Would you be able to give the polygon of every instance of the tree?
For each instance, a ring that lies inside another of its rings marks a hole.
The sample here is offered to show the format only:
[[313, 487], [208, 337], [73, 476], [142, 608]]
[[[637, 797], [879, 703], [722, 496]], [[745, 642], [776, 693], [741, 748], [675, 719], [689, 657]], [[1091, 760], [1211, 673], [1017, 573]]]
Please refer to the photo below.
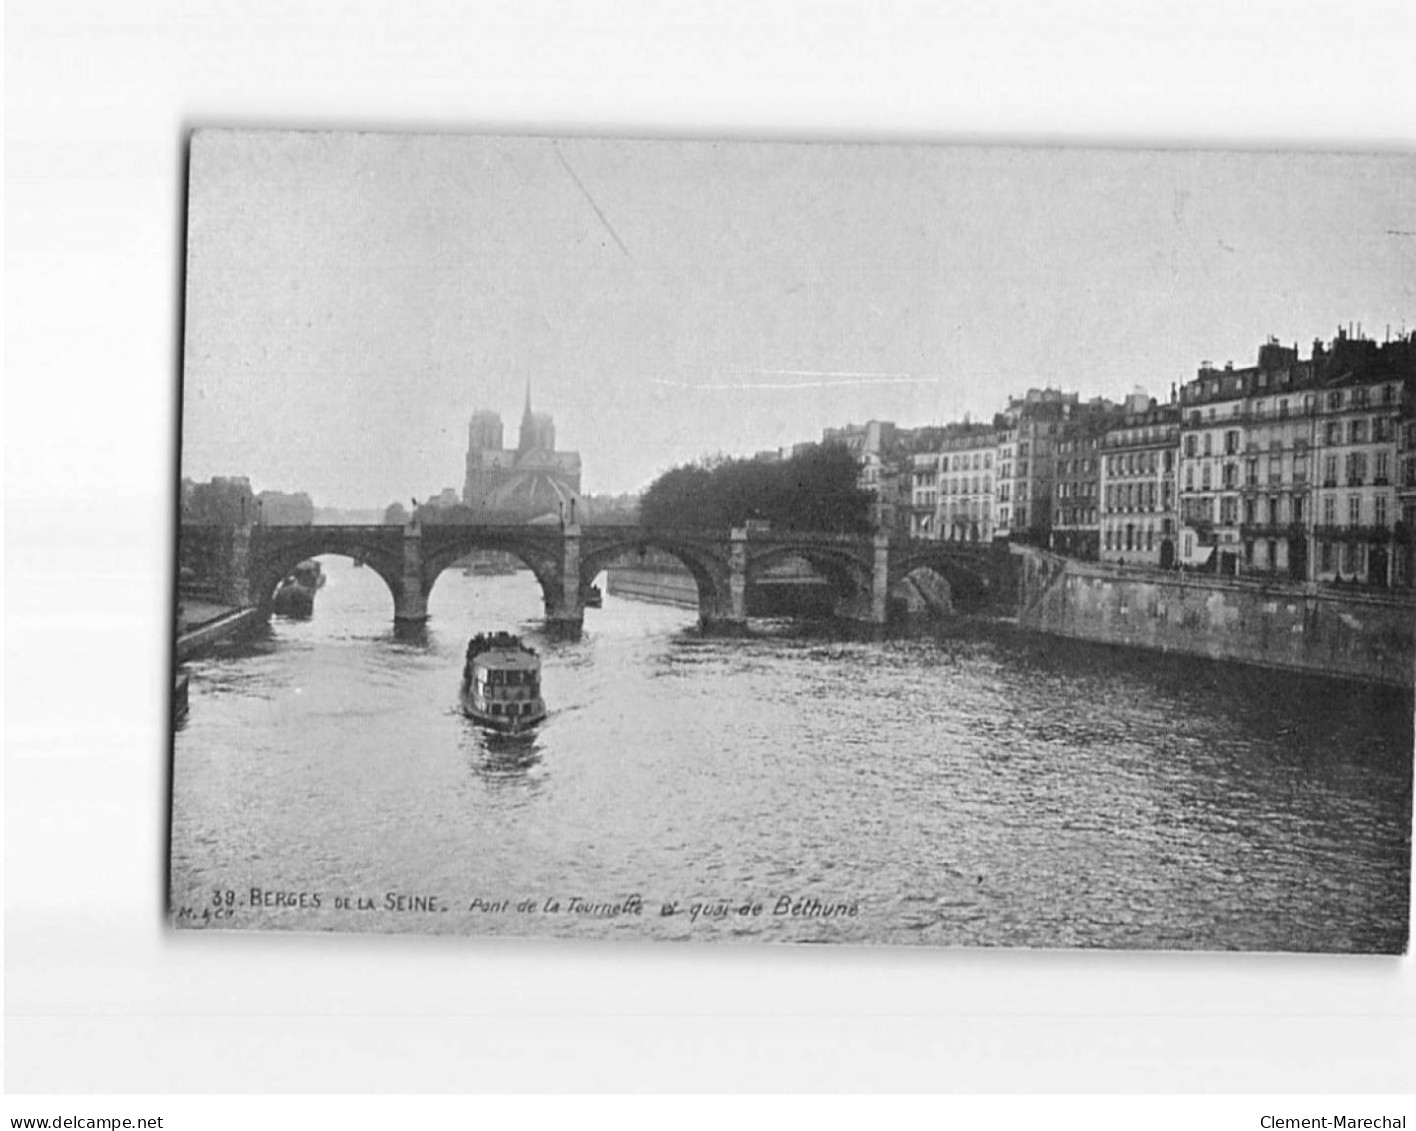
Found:
[[720, 530], [741, 525], [750, 520], [765, 521], [780, 529], [840, 533], [867, 533], [870, 529], [870, 495], [858, 487], [860, 464], [842, 444], [816, 445], [780, 462], [719, 458], [674, 468], [657, 478], [645, 492], [640, 506], [641, 523], [650, 528], [692, 528]]
[[399, 502], [394, 502], [384, 511], [383, 524], [402, 526], [407, 524], [409, 516], [406, 508]]

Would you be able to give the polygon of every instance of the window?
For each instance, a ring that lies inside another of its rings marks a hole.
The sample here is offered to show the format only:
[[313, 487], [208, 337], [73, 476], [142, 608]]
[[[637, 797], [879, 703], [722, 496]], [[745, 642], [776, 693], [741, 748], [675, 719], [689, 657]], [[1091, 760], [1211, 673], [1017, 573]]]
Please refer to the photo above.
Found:
[[1386, 528], [1388, 515], [1388, 499], [1384, 496], [1377, 496], [1374, 500], [1374, 525], [1379, 528]]
[[1254, 499], [1250, 498], [1244, 501], [1244, 525], [1254, 525], [1256, 521], [1256, 507]]
[[1186, 458], [1194, 458], [1197, 453], [1197, 438], [1195, 434], [1187, 434], [1184, 439], [1184, 454]]
[[1346, 463], [1347, 485], [1362, 485], [1366, 478], [1367, 460], [1366, 453], [1349, 453]]
[[1325, 428], [1325, 444], [1329, 446], [1333, 446], [1341, 443], [1341, 426], [1340, 422], [1328, 422]]
[[1324, 486], [1336, 486], [1337, 478], [1337, 457], [1334, 455], [1329, 455], [1324, 458]]
[[1203, 455], [1207, 457], [1212, 455], [1212, 446], [1213, 434], [1206, 432], [1203, 437]]
[[1361, 525], [1361, 495], [1350, 495], [1348, 498], [1348, 526], [1355, 527]]
[[1328, 410], [1339, 410], [1342, 406], [1342, 391], [1331, 391], [1328, 396]]
[[[1194, 469], [1193, 465], [1187, 465], [1185, 469], [1185, 480], [1184, 487], [1186, 491], [1190, 491], [1194, 489]], [[1416, 460], [1407, 466], [1412, 473], [1412, 483], [1416, 485]]]
[[1239, 451], [1240, 443], [1240, 433], [1236, 430], [1232, 430], [1225, 433], [1225, 454], [1235, 454]]
[[1211, 475], [1211, 464], [1205, 463], [1202, 467], [1202, 489], [1207, 491], [1211, 489], [1212, 484]]
[[1286, 398], [1279, 401], [1279, 405], [1278, 414], [1280, 419], [1286, 419], [1289, 414], [1289, 402]]
[[1328, 526], [1336, 526], [1336, 498], [1333, 496], [1325, 496], [1323, 500], [1323, 525]]
[[1258, 458], [1250, 458], [1246, 460], [1245, 479], [1247, 485], [1252, 486], [1256, 486], [1258, 482]]
[[1221, 498], [1221, 525], [1236, 525], [1238, 516], [1237, 499], [1232, 496]]
[[1366, 442], [1367, 428], [1367, 422], [1363, 419], [1349, 421], [1349, 442], [1355, 444]]

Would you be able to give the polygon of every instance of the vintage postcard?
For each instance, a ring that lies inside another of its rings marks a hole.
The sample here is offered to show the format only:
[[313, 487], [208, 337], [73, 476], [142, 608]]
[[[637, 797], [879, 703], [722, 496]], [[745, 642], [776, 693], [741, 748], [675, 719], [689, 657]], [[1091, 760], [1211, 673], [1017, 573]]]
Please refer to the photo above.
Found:
[[1147, 151], [201, 130], [189, 139], [169, 910], [177, 928], [429, 933], [589, 939], [1404, 953], [1409, 939], [1416, 598], [1416, 158], [1409, 154]]

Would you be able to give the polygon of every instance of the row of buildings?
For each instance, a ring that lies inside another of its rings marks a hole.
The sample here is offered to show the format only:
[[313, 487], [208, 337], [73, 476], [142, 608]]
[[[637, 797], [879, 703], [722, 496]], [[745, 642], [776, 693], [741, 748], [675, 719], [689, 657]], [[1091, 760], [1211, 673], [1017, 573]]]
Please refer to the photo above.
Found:
[[1377, 341], [1341, 328], [1332, 342], [1314, 341], [1310, 356], [1272, 340], [1260, 347], [1256, 364], [1243, 368], [1202, 363], [1196, 377], [1161, 402], [1138, 392], [1118, 403], [1045, 388], [1014, 399], [992, 420], [904, 430], [882, 421], [826, 431], [822, 440], [849, 445], [862, 461], [861, 484], [873, 494], [877, 525], [923, 539], [1028, 541], [1077, 558], [1306, 580], [1411, 587], [1416, 580], [1416, 333]]

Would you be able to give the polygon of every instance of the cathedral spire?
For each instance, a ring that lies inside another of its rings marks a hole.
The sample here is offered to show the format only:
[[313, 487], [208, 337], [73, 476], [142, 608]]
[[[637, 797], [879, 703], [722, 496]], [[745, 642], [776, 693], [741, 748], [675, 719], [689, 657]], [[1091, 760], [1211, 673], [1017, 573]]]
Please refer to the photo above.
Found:
[[526, 384], [525, 406], [520, 430], [519, 451], [524, 453], [533, 449], [538, 446], [537, 441], [535, 421], [532, 410], [531, 397], [531, 382], [528, 376]]

